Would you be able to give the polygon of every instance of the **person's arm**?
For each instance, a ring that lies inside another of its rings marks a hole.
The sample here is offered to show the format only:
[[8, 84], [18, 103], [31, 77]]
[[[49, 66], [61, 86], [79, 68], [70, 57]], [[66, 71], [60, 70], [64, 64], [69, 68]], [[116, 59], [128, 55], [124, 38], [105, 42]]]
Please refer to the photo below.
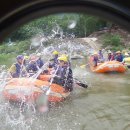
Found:
[[66, 90], [71, 91], [73, 90], [73, 74], [71, 69], [69, 67], [69, 72], [66, 80], [65, 87]]

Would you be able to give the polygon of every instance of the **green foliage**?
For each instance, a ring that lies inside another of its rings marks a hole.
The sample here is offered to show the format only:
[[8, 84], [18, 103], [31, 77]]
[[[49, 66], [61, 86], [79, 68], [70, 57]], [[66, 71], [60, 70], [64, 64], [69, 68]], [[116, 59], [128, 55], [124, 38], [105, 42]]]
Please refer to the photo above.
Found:
[[18, 42], [19, 41], [16, 42], [12, 45], [11, 46], [7, 44], [4, 44], [0, 46], [0, 54], [10, 54], [8, 53], [15, 54], [20, 54], [29, 49], [30, 43], [30, 41], [24, 41]]
[[115, 46], [110, 49], [114, 51], [120, 51], [118, 50], [122, 51], [124, 48], [124, 46], [120, 45], [116, 46]]
[[80, 15], [79, 18], [76, 29], [77, 29], [78, 33], [77, 32], [77, 37], [85, 37], [89, 35], [94, 32], [104, 28], [105, 26], [106, 28], [107, 22], [103, 20], [102, 20], [97, 17], [86, 15]]
[[26, 25], [20, 28], [11, 34], [10, 37], [13, 41], [18, 40], [26, 40], [30, 38], [38, 33], [42, 32], [40, 31], [42, 30], [38, 28], [34, 26], [34, 27], [29, 24]]
[[10, 66], [14, 61], [15, 63], [15, 58], [13, 58], [17, 56], [14, 54], [0, 54], [0, 65], [5, 65]]
[[[69, 34], [73, 34], [72, 33], [76, 35], [76, 37], [85, 37], [92, 33], [93, 32], [102, 29], [102, 28], [107, 26], [107, 22], [96, 17], [83, 14], [76, 14], [72, 13], [68, 14], [64, 13], [65, 14], [60, 14], [52, 15], [45, 17], [37, 19], [21, 27], [10, 35], [9, 37], [10, 37], [12, 41], [21, 40], [25, 40], [30, 38], [38, 34], [50, 35], [55, 32], [51, 31], [54, 30], [58, 27], [60, 28], [60, 32], [61, 30], [65, 35]], [[70, 21], [75, 21], [76, 23], [76, 24], [75, 28], [68, 28], [68, 25], [72, 22]]]
[[121, 45], [121, 39], [120, 35], [114, 34], [105, 34], [104, 39], [104, 45], [107, 46], [109, 45], [117, 47], [117, 46]]

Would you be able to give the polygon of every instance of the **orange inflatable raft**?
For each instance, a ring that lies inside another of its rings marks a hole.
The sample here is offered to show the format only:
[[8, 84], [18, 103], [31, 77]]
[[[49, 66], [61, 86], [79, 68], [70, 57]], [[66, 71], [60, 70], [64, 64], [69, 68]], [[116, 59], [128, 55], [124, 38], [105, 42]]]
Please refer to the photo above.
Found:
[[99, 63], [96, 67], [93, 67], [93, 64], [92, 59], [91, 57], [89, 62], [90, 64], [90, 69], [94, 72], [101, 73], [114, 72], [118, 72], [122, 73], [126, 71], [126, 67], [121, 63], [117, 61], [107, 61], [103, 63]]
[[[8, 82], [7, 83], [3, 91], [3, 95], [7, 100], [14, 101], [25, 101], [23, 102], [31, 101], [33, 102], [37, 100], [40, 95], [44, 93], [46, 94], [46, 91], [44, 91], [44, 87], [46, 89], [49, 85], [50, 83], [47, 81], [42, 81], [37, 79], [25, 78], [14, 78], [12, 79]], [[70, 93], [71, 92], [65, 93], [64, 94], [64, 89], [63, 87], [56, 84], [51, 84], [50, 89], [51, 90], [48, 96], [48, 101], [53, 102], [59, 102], [64, 100]], [[42, 90], [41, 88], [42, 86]]]
[[45, 81], [49, 81], [51, 77], [51, 75], [41, 75], [37, 78], [40, 80]]

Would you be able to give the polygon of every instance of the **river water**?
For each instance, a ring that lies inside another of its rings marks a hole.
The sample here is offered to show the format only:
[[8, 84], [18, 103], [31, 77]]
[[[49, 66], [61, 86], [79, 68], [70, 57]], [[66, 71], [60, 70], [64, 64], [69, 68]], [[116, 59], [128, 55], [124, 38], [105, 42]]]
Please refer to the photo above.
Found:
[[79, 87], [75, 87], [73, 92], [64, 102], [54, 105], [52, 104], [50, 111], [42, 115], [35, 112], [32, 112], [29, 108], [26, 113], [21, 113], [17, 107], [12, 106], [7, 102], [3, 98], [1, 94], [0, 115], [0, 129], [3, 130], [130, 130], [130, 70], [122, 74], [117, 73], [103, 74], [99, 74], [93, 73], [87, 68], [82, 68], [78, 67], [83, 63], [80, 59], [79, 61], [75, 61], [76, 65], [73, 69], [74, 75], [80, 80], [87, 83], [90, 86], [86, 89]]

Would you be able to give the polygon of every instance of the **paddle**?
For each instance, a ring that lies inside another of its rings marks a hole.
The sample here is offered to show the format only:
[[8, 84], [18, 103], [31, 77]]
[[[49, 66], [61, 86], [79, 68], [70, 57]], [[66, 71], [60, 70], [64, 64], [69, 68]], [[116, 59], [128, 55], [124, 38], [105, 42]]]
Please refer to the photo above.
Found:
[[88, 66], [90, 64], [84, 64], [80, 66], [80, 68], [84, 68]]
[[86, 64], [84, 64], [79, 67], [81, 68], [85, 68], [86, 66]]
[[49, 86], [48, 85], [48, 90], [46, 91], [46, 95], [49, 95], [52, 82], [53, 82], [54, 78], [55, 77], [57, 72], [59, 68], [59, 67], [58, 65], [57, 69], [56, 69], [54, 74], [52, 75]]
[[[41, 96], [43, 97], [44, 95], [44, 103], [39, 109], [39, 111], [43, 113], [44, 112], [48, 111], [48, 107], [49, 109], [48, 104], [48, 95], [52, 95], [53, 93], [51, 91], [51, 85], [55, 76], [56, 76], [56, 74], [59, 68], [59, 67], [58, 65], [57, 69], [56, 69], [54, 74], [52, 75], [49, 85], [45, 87], [46, 86], [41, 87], [40, 89], [44, 92]], [[59, 95], [61, 96], [63, 95], [60, 95], [60, 92]]]
[[75, 83], [80, 86], [84, 88], [87, 88], [88, 86], [88, 85], [83, 83], [77, 79], [75, 77], [74, 79]]
[[4, 79], [0, 79], [0, 81], [7, 81], [13, 79], [11, 78], [8, 78]]

